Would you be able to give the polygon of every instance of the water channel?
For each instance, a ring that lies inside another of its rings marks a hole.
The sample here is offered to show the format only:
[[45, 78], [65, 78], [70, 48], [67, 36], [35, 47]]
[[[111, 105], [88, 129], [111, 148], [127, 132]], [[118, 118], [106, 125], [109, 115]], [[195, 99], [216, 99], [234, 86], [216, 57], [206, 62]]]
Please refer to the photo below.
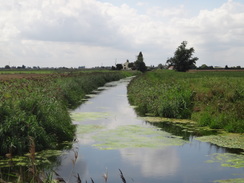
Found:
[[[72, 112], [73, 122], [78, 125], [77, 132], [77, 141], [73, 145], [73, 150], [66, 151], [62, 156], [60, 165], [56, 168], [56, 172], [67, 181], [72, 182], [76, 182], [78, 174], [83, 182], [87, 181], [91, 182], [91, 176], [95, 183], [104, 182], [103, 174], [108, 171], [108, 182], [112, 183], [117, 182], [122, 182], [120, 175], [119, 169], [123, 172], [126, 182], [145, 183], [179, 182], [183, 183], [196, 182], [212, 182], [216, 180], [229, 179], [244, 178], [244, 167], [238, 168], [225, 166], [221, 166], [221, 162], [211, 161], [217, 154], [225, 154], [229, 152], [227, 149], [196, 140], [192, 135], [187, 139], [174, 135], [159, 128], [145, 121], [136, 115], [134, 108], [129, 103], [127, 97], [127, 85], [131, 79], [124, 79], [116, 82], [108, 83], [105, 87], [101, 88], [78, 108]], [[74, 161], [76, 153], [78, 158]]]

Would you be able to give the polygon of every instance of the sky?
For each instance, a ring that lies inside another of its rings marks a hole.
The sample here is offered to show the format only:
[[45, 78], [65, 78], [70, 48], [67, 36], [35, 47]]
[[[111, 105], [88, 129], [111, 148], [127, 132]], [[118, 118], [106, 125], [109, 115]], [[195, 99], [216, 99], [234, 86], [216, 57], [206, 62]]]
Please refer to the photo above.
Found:
[[11, 66], [20, 66], [24, 65], [28, 67], [38, 66], [43, 67], [75, 67], [84, 66], [88, 68], [99, 66], [112, 66], [118, 63], [124, 63], [127, 59], [131, 62], [135, 61], [138, 54], [142, 52], [144, 57], [144, 61], [148, 66], [161, 64], [165, 64], [168, 58], [173, 57], [175, 51], [180, 44], [184, 41], [188, 41], [187, 48], [193, 47], [195, 50], [194, 56], [199, 58], [196, 64], [198, 66], [205, 64], [209, 66], [239, 66], [244, 67], [244, 0], [204, 0], [204, 1], [192, 0], [92, 0], [0, 0], [0, 67]]

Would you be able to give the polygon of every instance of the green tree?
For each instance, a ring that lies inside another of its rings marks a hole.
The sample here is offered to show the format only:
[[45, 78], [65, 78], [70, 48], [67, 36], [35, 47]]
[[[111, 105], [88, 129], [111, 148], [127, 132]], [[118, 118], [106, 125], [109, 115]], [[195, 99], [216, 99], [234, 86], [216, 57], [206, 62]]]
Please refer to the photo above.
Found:
[[5, 69], [10, 69], [10, 67], [11, 66], [7, 65], [6, 64]]
[[135, 67], [133, 62], [130, 62], [128, 65], [129, 68], [133, 69]]
[[166, 63], [171, 66], [174, 66], [174, 70], [175, 70], [179, 71], [184, 72], [190, 69], [195, 67], [195, 64], [198, 59], [197, 57], [192, 57], [195, 50], [194, 49], [194, 48], [186, 49], [187, 41], [183, 41], [179, 47], [177, 49], [174, 54], [174, 57], [169, 58]]
[[135, 66], [136, 70], [138, 70], [142, 72], [145, 72], [147, 69], [146, 64], [145, 66], [143, 55], [141, 51], [137, 57], [137, 60], [135, 62]]
[[123, 69], [123, 65], [121, 64], [116, 64], [116, 70], [122, 70]]
[[208, 66], [206, 64], [202, 64], [199, 68], [200, 69], [208, 69]]

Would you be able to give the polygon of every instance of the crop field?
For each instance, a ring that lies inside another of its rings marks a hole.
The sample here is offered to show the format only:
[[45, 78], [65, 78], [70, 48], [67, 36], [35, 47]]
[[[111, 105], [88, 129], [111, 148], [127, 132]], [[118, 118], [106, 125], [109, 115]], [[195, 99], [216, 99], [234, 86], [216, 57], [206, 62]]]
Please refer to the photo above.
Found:
[[103, 69], [98, 70], [92, 69], [36, 69], [38, 70], [32, 69], [11, 69], [7, 70], [2, 69], [1, 71], [0, 69], [0, 80], [16, 79], [23, 78], [29, 78], [38, 77], [46, 75], [62, 74], [62, 75], [74, 73], [86, 73], [103, 72], [110, 72], [109, 70]]
[[11, 154], [22, 154], [29, 151], [30, 142], [34, 141], [36, 151], [51, 148], [49, 149], [54, 149], [64, 141], [72, 141], [74, 137], [75, 127], [72, 123], [68, 108], [69, 109], [74, 108], [81, 103], [86, 94], [110, 81], [118, 80], [124, 77], [134, 74], [130, 72], [99, 72], [92, 72], [52, 73], [40, 74], [42, 73], [0, 74], [0, 140], [1, 138], [0, 151], [0, 155]]
[[211, 71], [203, 72], [190, 72], [184, 73], [165, 70], [156, 70], [158, 71], [148, 72], [135, 78], [128, 87], [128, 94], [130, 103], [137, 106], [138, 113], [145, 116], [157, 116], [169, 118], [187, 119], [191, 119], [197, 122], [201, 126], [208, 126], [215, 129], [223, 129], [229, 132], [244, 133], [244, 72], [240, 71], [218, 72]]

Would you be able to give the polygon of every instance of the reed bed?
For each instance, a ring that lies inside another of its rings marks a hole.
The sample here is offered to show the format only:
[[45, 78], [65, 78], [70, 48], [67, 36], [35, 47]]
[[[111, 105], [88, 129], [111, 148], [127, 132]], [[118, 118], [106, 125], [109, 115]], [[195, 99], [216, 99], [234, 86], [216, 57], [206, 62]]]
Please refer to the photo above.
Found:
[[244, 107], [244, 72], [205, 72], [185, 73], [163, 70], [156, 70], [158, 71], [148, 72], [139, 76], [132, 80], [128, 87], [128, 98], [132, 105], [137, 105], [136, 109], [140, 115], [160, 116], [168, 118], [189, 119], [195, 120], [201, 126], [208, 126], [217, 129], [224, 129], [229, 132], [244, 133], [244, 115], [243, 111]]
[[35, 150], [38, 151], [49, 148], [52, 149], [56, 148], [64, 141], [72, 141], [74, 137], [75, 127], [72, 123], [69, 113], [69, 109], [74, 108], [81, 103], [86, 94], [110, 81], [118, 80], [134, 73], [128, 72], [110, 72], [92, 72], [62, 73], [58, 73], [40, 76], [40, 77], [0, 80], [0, 137], [1, 141], [0, 148], [0, 155], [10, 154], [21, 155], [28, 152], [30, 137], [35, 143]]

